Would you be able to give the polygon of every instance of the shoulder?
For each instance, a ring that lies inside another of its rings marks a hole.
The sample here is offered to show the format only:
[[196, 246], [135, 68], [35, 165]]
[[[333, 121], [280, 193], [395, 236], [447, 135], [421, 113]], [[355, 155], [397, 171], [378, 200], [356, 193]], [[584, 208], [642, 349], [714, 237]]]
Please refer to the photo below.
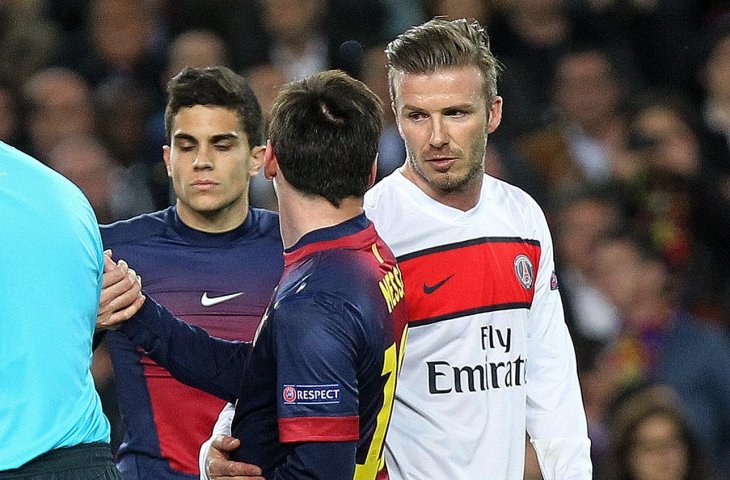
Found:
[[168, 216], [173, 214], [172, 207], [168, 207], [167, 209], [151, 213], [139, 215], [126, 220], [119, 221], [106, 225], [100, 225], [100, 230], [103, 242], [106, 248], [115, 245], [135, 242], [158, 235], [165, 231], [167, 223]]
[[252, 223], [257, 232], [262, 236], [274, 239], [280, 242], [281, 236], [279, 222], [279, 214], [273, 211], [252, 207], [249, 211], [252, 218]]

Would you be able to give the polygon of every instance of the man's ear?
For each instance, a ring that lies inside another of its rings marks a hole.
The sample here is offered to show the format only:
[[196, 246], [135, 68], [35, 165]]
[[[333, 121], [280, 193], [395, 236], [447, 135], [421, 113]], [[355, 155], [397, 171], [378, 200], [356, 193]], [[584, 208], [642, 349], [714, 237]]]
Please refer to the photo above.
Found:
[[376, 158], [372, 165], [370, 174], [368, 179], [368, 183], [367, 185], [368, 189], [374, 185], [376, 180], [377, 174], [378, 154], [376, 154]]
[[492, 104], [490, 105], [488, 113], [487, 131], [486, 133], [490, 134], [494, 132], [497, 128], [501, 122], [503, 98], [499, 96], [496, 96]]
[[278, 162], [276, 158], [273, 146], [270, 140], [268, 140], [264, 152], [263, 170], [266, 179], [271, 180], [277, 175], [278, 171]]
[[259, 172], [264, 164], [266, 148], [265, 146], [259, 146], [261, 145], [251, 148], [251, 157], [249, 165], [249, 173], [250, 177], [256, 176]]
[[166, 145], [162, 147], [163, 151], [163, 160], [165, 164], [168, 177], [172, 176], [171, 168], [170, 155], [171, 147], [167, 145]]

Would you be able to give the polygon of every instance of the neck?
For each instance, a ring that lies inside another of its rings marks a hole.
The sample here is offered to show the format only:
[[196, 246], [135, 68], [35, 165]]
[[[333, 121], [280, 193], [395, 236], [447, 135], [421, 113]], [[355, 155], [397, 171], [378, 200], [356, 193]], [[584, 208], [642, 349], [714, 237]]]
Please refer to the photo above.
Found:
[[279, 191], [279, 209], [281, 230], [284, 247], [288, 248], [294, 245], [306, 234], [315, 230], [336, 225], [363, 213], [363, 198], [347, 198], [341, 201], [340, 207], [336, 207], [320, 196], [307, 195], [291, 190], [286, 192]]
[[434, 200], [444, 205], [463, 211], [467, 211], [475, 207], [479, 201], [484, 177], [481, 173], [477, 175], [466, 184], [459, 188], [454, 190], [442, 190], [434, 188], [412, 169], [406, 160], [406, 164], [401, 169], [401, 173], [427, 195]]
[[178, 215], [183, 223], [190, 228], [207, 233], [222, 233], [236, 229], [245, 222], [248, 212], [248, 201], [236, 202], [223, 208], [211, 211], [205, 211], [195, 210], [184, 204], [178, 199], [176, 205]]

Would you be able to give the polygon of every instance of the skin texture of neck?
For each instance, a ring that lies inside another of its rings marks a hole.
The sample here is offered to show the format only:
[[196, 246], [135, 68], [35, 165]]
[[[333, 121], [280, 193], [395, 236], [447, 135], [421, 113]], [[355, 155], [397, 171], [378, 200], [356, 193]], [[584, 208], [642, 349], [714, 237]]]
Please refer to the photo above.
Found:
[[248, 212], [248, 200], [243, 198], [227, 206], [222, 209], [209, 212], [196, 211], [181, 205], [179, 200], [177, 204], [178, 214], [184, 224], [193, 229], [208, 233], [221, 233], [233, 230], [243, 224], [246, 219]]
[[283, 189], [279, 187], [278, 192], [279, 198], [279, 207], [281, 231], [284, 247], [288, 248], [294, 245], [306, 234], [312, 231], [341, 223], [363, 213], [363, 198], [345, 198], [337, 208], [321, 196], [307, 195], [289, 188]]
[[483, 175], [479, 175], [475, 177], [467, 184], [458, 190], [444, 192], [433, 188], [424, 181], [406, 162], [401, 171], [405, 177], [421, 189], [423, 192], [436, 201], [450, 207], [463, 211], [467, 211], [475, 207], [479, 201], [483, 179]]

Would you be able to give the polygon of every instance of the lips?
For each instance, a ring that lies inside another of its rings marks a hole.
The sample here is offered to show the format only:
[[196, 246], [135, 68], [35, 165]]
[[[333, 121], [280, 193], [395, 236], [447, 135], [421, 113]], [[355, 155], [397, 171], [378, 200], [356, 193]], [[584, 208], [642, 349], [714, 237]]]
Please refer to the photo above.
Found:
[[426, 159], [426, 162], [432, 166], [436, 170], [442, 172], [448, 171], [456, 161], [458, 157], [448, 156], [450, 157], [435, 157]]
[[209, 190], [217, 186], [218, 184], [219, 183], [209, 180], [199, 180], [191, 183], [191, 185], [194, 189], [201, 190]]

